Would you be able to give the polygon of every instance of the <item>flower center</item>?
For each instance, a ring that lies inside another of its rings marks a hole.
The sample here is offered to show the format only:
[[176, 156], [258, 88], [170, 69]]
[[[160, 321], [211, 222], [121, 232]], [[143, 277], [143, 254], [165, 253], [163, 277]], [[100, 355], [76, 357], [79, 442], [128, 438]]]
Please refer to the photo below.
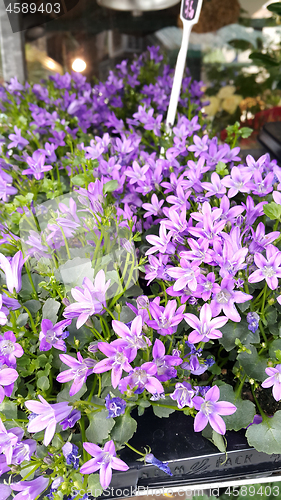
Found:
[[211, 281], [206, 281], [204, 284], [204, 286], [205, 290], [210, 291], [212, 290], [213, 284]]
[[107, 464], [111, 462], [112, 457], [110, 453], [109, 452], [105, 452], [103, 456], [102, 461], [103, 464]]
[[207, 416], [213, 412], [213, 403], [210, 401], [206, 401], [202, 404], [201, 409], [202, 413]]
[[142, 384], [146, 384], [147, 380], [147, 375], [146, 371], [141, 369], [137, 369], [133, 374], [132, 377], [134, 385]]
[[224, 304], [228, 303], [231, 296], [231, 294], [226, 290], [221, 290], [216, 296], [217, 303]]
[[120, 365], [124, 364], [127, 358], [125, 356], [122, 352], [117, 352], [115, 356], [115, 362], [116, 364], [120, 364]]
[[3, 340], [0, 345], [0, 349], [3, 355], [7, 355], [12, 353], [15, 349], [14, 343], [12, 341], [8, 340]]
[[264, 266], [264, 267], [262, 271], [265, 277], [271, 277], [275, 275], [275, 271], [273, 267], [271, 266]]
[[46, 334], [45, 338], [47, 342], [51, 344], [55, 341], [58, 340], [55, 333], [52, 329], [51, 329], [47, 331]]
[[193, 271], [189, 269], [184, 273], [184, 277], [187, 278], [188, 278], [189, 282], [190, 281], [194, 279], [194, 271]]
[[159, 318], [159, 326], [160, 326], [164, 328], [166, 328], [170, 326], [170, 320], [166, 317], [164, 313], [162, 313]]
[[279, 372], [275, 374], [274, 377], [276, 381], [276, 382], [281, 383], [281, 373]]

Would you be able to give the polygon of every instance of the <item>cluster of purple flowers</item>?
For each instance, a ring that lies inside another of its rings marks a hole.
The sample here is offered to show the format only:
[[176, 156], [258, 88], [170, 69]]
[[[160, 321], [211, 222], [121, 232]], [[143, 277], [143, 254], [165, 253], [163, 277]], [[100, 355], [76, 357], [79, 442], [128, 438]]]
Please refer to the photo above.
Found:
[[[264, 216], [269, 201], [281, 211], [281, 167], [266, 154], [256, 161], [250, 154], [242, 162], [239, 148], [222, 144], [208, 132], [202, 118], [202, 84], [185, 75], [178, 111], [189, 108], [188, 117], [180, 113], [170, 136], [165, 138], [165, 154], [160, 155], [166, 114], [172, 85], [172, 71], [165, 64], [160, 71], [161, 56], [157, 47], [148, 47], [148, 54], [131, 63], [124, 61], [111, 71], [107, 80], [92, 87], [80, 74], [53, 75], [47, 85], [22, 86], [15, 78], [1, 90], [1, 110], [8, 113], [14, 103], [26, 112], [22, 126], [11, 121], [10, 129], [1, 142], [0, 177], [0, 198], [6, 220], [0, 226], [1, 243], [4, 253], [0, 253], [1, 288], [0, 301], [0, 324], [4, 331], [0, 336], [0, 402], [12, 395], [19, 372], [26, 376], [25, 358], [17, 364], [17, 359], [29, 353], [34, 360], [34, 367], [47, 370], [35, 375], [37, 390], [30, 393], [30, 383], [20, 385], [19, 399], [29, 411], [27, 429], [30, 434], [44, 431], [43, 445], [56, 447], [54, 438], [57, 426], [70, 435], [66, 443], [57, 445], [64, 469], [52, 484], [49, 499], [59, 490], [68, 464], [66, 483], [79, 466], [79, 458], [85, 456], [80, 474], [91, 474], [99, 470], [101, 487], [108, 488], [113, 470], [127, 471], [128, 466], [116, 455], [114, 441], [85, 442], [85, 417], [106, 409], [107, 419], [126, 419], [132, 407], [144, 397], [150, 406], [162, 404], [194, 415], [194, 432], [200, 432], [208, 423], [220, 435], [227, 431], [222, 416], [234, 414], [236, 406], [220, 399], [219, 385], [202, 385], [207, 378], [203, 374], [217, 362], [211, 347], [224, 342], [224, 328], [234, 323], [246, 324], [244, 351], [254, 336], [256, 345], [259, 329], [266, 341], [267, 314], [276, 299], [281, 305], [281, 258], [278, 223], [272, 228]], [[18, 427], [7, 430], [0, 420], [0, 475], [36, 454], [36, 439], [24, 439], [24, 430]], [[32, 500], [46, 489], [48, 481], [44, 476], [12, 484], [3, 492], [19, 491], [15, 498]], [[261, 384], [265, 389], [273, 386], [273, 398], [281, 400], [281, 365], [274, 359], [265, 371], [269, 377]], [[134, 296], [128, 290], [133, 273], [142, 270], [152, 294]], [[170, 467], [147, 452], [143, 459], [170, 475]], [[54, 390], [70, 381], [69, 402], [64, 398], [53, 399]], [[135, 106], [128, 114], [123, 98], [129, 87], [136, 97]], [[144, 81], [147, 66], [159, 74], [140, 89], [140, 81]], [[70, 441], [79, 425], [85, 450]], [[14, 222], [24, 220], [21, 233], [17, 233]], [[52, 384], [44, 384], [45, 373], [52, 378]], [[82, 389], [87, 399], [75, 400]], [[52, 456], [44, 456], [45, 464], [53, 461]], [[64, 187], [70, 183], [70, 192], [67, 198]], [[45, 279], [37, 286], [37, 273]], [[51, 204], [43, 202], [62, 194]], [[130, 322], [120, 320], [130, 312]], [[94, 458], [85, 462], [86, 452]], [[26, 301], [27, 278], [30, 292]], [[264, 342], [261, 351], [269, 348]]]

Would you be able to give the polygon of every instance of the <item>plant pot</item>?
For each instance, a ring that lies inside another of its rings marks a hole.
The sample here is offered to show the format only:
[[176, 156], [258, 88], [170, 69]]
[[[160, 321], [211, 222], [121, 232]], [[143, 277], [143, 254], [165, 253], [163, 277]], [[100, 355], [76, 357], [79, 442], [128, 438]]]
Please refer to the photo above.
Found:
[[281, 455], [261, 453], [248, 445], [244, 431], [227, 431], [225, 436], [227, 441], [227, 454], [219, 452], [213, 444], [199, 433], [195, 433], [193, 429], [193, 418], [185, 415], [181, 412], [177, 411], [167, 418], [158, 418], [149, 407], [142, 417], [137, 417], [139, 424], [138, 431], [129, 442], [137, 449], [143, 452], [143, 446], [150, 446], [153, 454], [161, 461], [168, 461], [173, 476], [168, 475], [153, 465], [145, 465], [141, 462], [135, 461], [136, 454], [126, 447], [120, 451], [120, 458], [130, 465], [130, 469], [126, 472], [114, 472], [110, 488], [103, 494], [103, 498], [116, 498], [132, 496], [137, 491], [145, 493], [147, 489], [158, 489], [176, 487], [190, 487], [201, 484], [223, 482], [227, 486], [228, 481], [249, 478], [254, 479], [258, 475], [267, 476], [281, 469]]

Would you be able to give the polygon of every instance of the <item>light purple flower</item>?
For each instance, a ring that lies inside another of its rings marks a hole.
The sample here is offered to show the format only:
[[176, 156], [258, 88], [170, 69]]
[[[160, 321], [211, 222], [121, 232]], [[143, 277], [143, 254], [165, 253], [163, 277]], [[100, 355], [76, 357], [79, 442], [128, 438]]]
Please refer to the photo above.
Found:
[[72, 411], [72, 407], [66, 402], [57, 403], [53, 404], [49, 404], [41, 395], [37, 395], [41, 402], [35, 401], [30, 400], [25, 402], [25, 406], [32, 412], [37, 415], [28, 423], [28, 432], [35, 433], [40, 431], [46, 429], [44, 437], [44, 445], [47, 446], [51, 441], [55, 433], [56, 425], [66, 418]]
[[106, 306], [106, 292], [110, 285], [111, 280], [105, 281], [105, 275], [104, 270], [100, 270], [96, 276], [93, 284], [89, 278], [85, 277], [83, 281], [83, 288], [76, 287], [71, 290], [72, 296], [77, 302], [66, 307], [63, 316], [70, 319], [78, 317], [77, 323], [76, 325], [78, 329], [85, 323], [89, 317], [95, 314], [101, 314]]
[[152, 245], [153, 245], [146, 253], [146, 255], [150, 255], [156, 252], [160, 252], [162, 254], [172, 254], [175, 252], [175, 248], [174, 244], [170, 242], [170, 240], [172, 236], [172, 232], [170, 230], [167, 235], [166, 227], [164, 225], [160, 225], [159, 234], [159, 236], [154, 235], [150, 235], [146, 236], [147, 241]]
[[7, 430], [4, 425], [0, 418], [0, 454], [5, 454], [6, 462], [9, 466], [11, 464], [12, 460], [13, 451], [17, 443], [22, 439], [24, 434], [24, 430], [18, 427]]
[[10, 183], [8, 182], [1, 177], [1, 171], [0, 173], [0, 199], [7, 203], [8, 200], [10, 195], [13, 195], [17, 193], [18, 191], [16, 188], [8, 184]]
[[213, 294], [213, 298], [210, 305], [212, 310], [213, 316], [218, 316], [222, 310], [226, 316], [230, 319], [235, 322], [240, 322], [241, 318], [234, 304], [237, 303], [243, 303], [252, 299], [253, 298], [251, 295], [244, 293], [240, 291], [234, 291], [235, 284], [235, 280], [230, 277], [225, 277], [222, 281], [220, 286], [220, 290]]
[[40, 151], [35, 151], [32, 156], [33, 157], [27, 157], [25, 162], [29, 164], [29, 168], [22, 171], [23, 176], [24, 175], [34, 175], [35, 179], [39, 180], [43, 179], [44, 175], [44, 172], [52, 170], [52, 165], [45, 165], [45, 156], [44, 154], [39, 152]]
[[18, 374], [16, 370], [12, 368], [7, 368], [6, 365], [2, 365], [1, 367], [0, 365], [0, 403], [2, 403], [6, 395], [7, 397], [11, 396], [12, 391], [14, 382], [18, 379]]
[[8, 145], [8, 149], [15, 147], [16, 147], [21, 150], [23, 149], [23, 147], [30, 143], [29, 142], [29, 141], [22, 137], [21, 134], [21, 129], [20, 129], [16, 126], [14, 126], [14, 128], [15, 134], [11, 134], [8, 136], [9, 138], [12, 142]]
[[130, 349], [125, 350], [128, 344], [121, 339], [118, 339], [108, 344], [105, 342], [99, 342], [98, 347], [101, 352], [107, 356], [107, 358], [97, 363], [94, 369], [94, 373], [102, 373], [107, 371], [112, 370], [111, 375], [111, 379], [113, 388], [117, 387], [122, 375], [122, 371], [130, 372], [133, 369], [129, 363], [135, 358], [134, 351]]
[[177, 401], [178, 407], [179, 408], [181, 409], [187, 406], [191, 408], [193, 407], [193, 402], [192, 398], [194, 397], [195, 393], [195, 392], [192, 388], [191, 384], [187, 382], [182, 382], [180, 383], [176, 383], [175, 387], [175, 391], [169, 396], [175, 401]]
[[131, 390], [135, 389], [134, 392], [136, 394], [141, 394], [145, 389], [152, 394], [159, 393], [161, 394], [165, 392], [161, 382], [153, 375], [157, 375], [157, 366], [152, 362], [147, 362], [138, 367], [137, 367], [129, 373], [129, 375], [121, 380], [119, 384], [118, 388], [122, 394], [128, 390], [128, 386]]
[[66, 345], [64, 339], [70, 334], [66, 330], [64, 333], [64, 329], [71, 324], [71, 320], [65, 320], [61, 321], [54, 325], [49, 319], [43, 319], [41, 323], [41, 331], [39, 335], [40, 345], [39, 347], [40, 351], [49, 351], [52, 347], [52, 346], [59, 350], [66, 351]]
[[21, 290], [22, 283], [21, 276], [22, 268], [26, 259], [23, 259], [22, 252], [18, 251], [12, 258], [10, 261], [0, 252], [0, 267], [4, 272], [6, 277], [6, 281], [7, 287], [10, 293], [14, 294], [14, 288], [17, 293]]
[[264, 388], [268, 388], [273, 386], [272, 391], [273, 396], [276, 401], [280, 401], [281, 397], [281, 364], [279, 364], [274, 367], [276, 368], [270, 367], [269, 367], [264, 370], [269, 377], [260, 385]]
[[270, 289], [275, 290], [278, 286], [278, 280], [281, 276], [281, 266], [280, 268], [281, 260], [281, 253], [275, 245], [269, 244], [266, 249], [266, 258], [261, 254], [257, 252], [254, 256], [254, 260], [256, 265], [259, 269], [255, 271], [250, 275], [248, 279], [249, 283], [259, 282], [265, 279]]
[[179, 291], [183, 290], [187, 285], [191, 291], [196, 291], [197, 285], [197, 278], [200, 274], [200, 269], [196, 263], [192, 262], [191, 263], [187, 260], [181, 257], [180, 262], [180, 267], [169, 268], [167, 271], [167, 274], [177, 280], [173, 286], [175, 291]]
[[218, 401], [220, 395], [220, 391], [217, 386], [213, 386], [212, 388], [208, 390], [205, 396], [205, 399], [199, 396], [195, 396], [193, 399], [194, 408], [199, 411], [195, 417], [194, 424], [194, 431], [198, 432], [204, 429], [209, 421], [212, 428], [218, 433], [223, 435], [226, 431], [226, 426], [224, 421], [220, 415], [229, 415], [233, 414], [237, 410], [236, 406], [228, 402], [224, 401]]
[[86, 381], [88, 376], [93, 373], [95, 365], [97, 364], [97, 361], [90, 358], [83, 358], [79, 352], [77, 354], [77, 360], [73, 357], [66, 354], [60, 354], [59, 356], [62, 362], [71, 368], [70, 370], [66, 370], [62, 372], [57, 376], [56, 380], [61, 383], [70, 382], [68, 381], [74, 380], [74, 381], [70, 389], [69, 394], [71, 396], [75, 395], [82, 387]]
[[176, 369], [173, 367], [182, 364], [182, 359], [178, 356], [165, 354], [165, 346], [160, 339], [156, 339], [152, 350], [153, 360], [157, 367], [157, 374], [155, 375], [162, 383], [174, 377], [176, 377], [177, 373]]
[[194, 134], [193, 139], [194, 145], [189, 146], [188, 149], [190, 151], [194, 152], [195, 159], [196, 158], [203, 152], [208, 150], [208, 146], [207, 144], [209, 140], [209, 139], [208, 135], [204, 135], [201, 139], [199, 136], [195, 135]]
[[234, 166], [231, 171], [231, 174], [224, 177], [221, 182], [226, 187], [230, 188], [228, 192], [228, 197], [231, 198], [235, 196], [239, 192], [246, 193], [250, 193], [251, 187], [249, 183], [252, 177], [252, 173], [247, 168], [243, 168]]
[[144, 215], [144, 218], [146, 218], [153, 215], [154, 216], [159, 216], [161, 212], [161, 208], [164, 202], [164, 200], [161, 200], [159, 201], [155, 193], [154, 193], [151, 198], [151, 203], [144, 203], [142, 206], [143, 209], [147, 211], [146, 212]]
[[[10, 496], [12, 491], [10, 486], [5, 484], [1, 484], [0, 499], [1, 500], [7, 500]], [[9, 471], [9, 468], [8, 469]]]
[[83, 447], [88, 453], [94, 457], [94, 458], [84, 463], [80, 469], [80, 474], [90, 474], [100, 470], [100, 483], [103, 489], [106, 490], [111, 482], [112, 476], [112, 469], [123, 471], [127, 471], [130, 467], [120, 459], [116, 457], [116, 453], [114, 443], [112, 440], [106, 443], [103, 449], [97, 445], [93, 443], [83, 443]]
[[219, 329], [227, 323], [228, 319], [226, 316], [222, 316], [218, 317], [212, 319], [213, 315], [211, 306], [205, 302], [200, 311], [200, 318], [199, 318], [193, 314], [189, 313], [184, 314], [184, 318], [187, 323], [194, 329], [189, 335], [188, 340], [190, 343], [207, 342], [211, 339], [216, 339], [222, 337], [222, 333]]
[[112, 322], [112, 326], [116, 334], [124, 340], [127, 344], [126, 349], [132, 349], [132, 355], [135, 359], [138, 349], [148, 349], [146, 348], [152, 344], [148, 337], [142, 335], [142, 317], [139, 315], [133, 320], [130, 329], [127, 325], [120, 321], [114, 320]]
[[16, 337], [12, 331], [6, 331], [3, 336], [4, 337], [0, 336], [0, 362], [7, 365], [9, 367], [16, 367], [16, 358], [21, 357], [24, 353], [23, 349], [20, 344], [16, 342]]
[[17, 465], [21, 464], [24, 461], [30, 461], [31, 457], [35, 452], [36, 451], [37, 443], [35, 440], [30, 439], [26, 439], [17, 443], [13, 449], [13, 451], [11, 463]]
[[250, 227], [252, 234], [252, 238], [251, 242], [249, 246], [249, 252], [253, 254], [259, 252], [261, 253], [268, 245], [272, 243], [279, 237], [280, 233], [279, 231], [267, 232], [266, 234], [265, 229], [265, 225], [261, 222], [260, 222], [255, 230], [251, 227]]
[[150, 311], [153, 318], [152, 320], [147, 320], [147, 325], [158, 331], [159, 335], [171, 335], [176, 332], [177, 326], [183, 319], [183, 312], [185, 308], [185, 305], [180, 306], [177, 310], [177, 301], [175, 300], [168, 301], [166, 307], [160, 305], [160, 297], [158, 297], [152, 301], [150, 305]]
[[221, 197], [226, 193], [226, 189], [222, 182], [222, 181], [219, 175], [215, 172], [214, 171], [211, 175], [211, 182], [202, 182], [202, 185], [203, 189], [207, 191], [206, 195], [204, 195], [208, 197], [213, 196]]
[[13, 498], [16, 500], [35, 500], [47, 487], [49, 483], [49, 478], [41, 476], [31, 481], [22, 481], [15, 483], [11, 483], [10, 486], [13, 491], [18, 491], [19, 493]]

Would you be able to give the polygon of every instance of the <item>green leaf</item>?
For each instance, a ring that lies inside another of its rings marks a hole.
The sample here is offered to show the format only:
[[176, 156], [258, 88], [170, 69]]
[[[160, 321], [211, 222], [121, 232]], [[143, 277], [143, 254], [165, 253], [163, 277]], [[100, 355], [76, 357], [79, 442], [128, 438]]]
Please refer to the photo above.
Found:
[[265, 214], [266, 215], [272, 220], [274, 220], [281, 219], [281, 206], [274, 202], [272, 202], [268, 204], [263, 206], [263, 210]]
[[251, 425], [247, 430], [246, 435], [249, 444], [255, 448], [259, 452], [263, 452], [269, 454], [281, 454], [281, 412], [279, 409], [272, 418], [268, 418], [268, 417], [259, 424], [255, 425]]
[[54, 324], [56, 323], [58, 318], [57, 314], [59, 310], [60, 306], [59, 302], [52, 298], [48, 298], [44, 304], [43, 306], [42, 313], [42, 319], [46, 319], [50, 320]]
[[90, 474], [88, 478], [88, 488], [91, 492], [92, 495], [96, 498], [102, 495], [103, 489], [100, 484], [99, 475], [100, 474]]
[[224, 326], [220, 330], [223, 335], [219, 340], [220, 344], [222, 344], [224, 348], [228, 352], [235, 348], [235, 339], [238, 338], [242, 343], [249, 333], [248, 326], [247, 322], [243, 318], [240, 322], [235, 323], [230, 321]]
[[253, 60], [255, 63], [259, 63], [267, 67], [271, 68], [272, 67], [276, 67], [280, 66], [280, 62], [275, 59], [273, 59], [270, 55], [261, 53], [259, 52], [252, 52], [249, 56], [249, 58]]
[[82, 286], [82, 283], [85, 277], [88, 277], [92, 282], [94, 275], [94, 270], [92, 267], [91, 259], [77, 257], [76, 258], [69, 260], [64, 264], [59, 267], [59, 271], [61, 276], [61, 278], [65, 285], [78, 286]]
[[107, 192], [111, 192], [115, 191], [118, 187], [118, 181], [116, 180], [112, 180], [103, 185], [103, 194], [106, 194]]
[[254, 130], [248, 127], [242, 127], [240, 130], [240, 134], [243, 139], [250, 137], [253, 131]]
[[229, 172], [225, 163], [220, 161], [219, 161], [216, 167], [216, 173], [223, 177], [229, 173]]
[[[120, 315], [120, 320], [121, 322], [126, 323], [130, 322], [134, 319], [135, 315], [131, 309], [127, 306], [123, 306]], [[118, 314], [117, 312], [113, 312], [114, 316], [118, 319]]]
[[276, 358], [280, 364], [281, 360], [281, 350], [279, 349], [280, 350], [276, 350], [275, 353]]
[[47, 377], [44, 375], [43, 375], [39, 377], [37, 381], [37, 387], [42, 390], [45, 391], [49, 389], [50, 385], [48, 377]]
[[137, 427], [137, 422], [130, 415], [125, 413], [125, 414], [115, 419], [116, 422], [111, 434], [112, 439], [119, 442], [119, 443], [123, 443], [130, 440], [136, 431]]
[[244, 352], [238, 354], [237, 359], [247, 375], [252, 378], [259, 381], [264, 381], [266, 377], [265, 370], [267, 366], [267, 360], [261, 356], [259, 356], [255, 347], [252, 345], [250, 346], [251, 354]]
[[0, 404], [0, 412], [5, 415], [6, 418], [9, 419], [16, 419], [17, 417], [17, 406], [14, 402], [10, 401], [6, 401]]
[[220, 434], [218, 434], [214, 429], [212, 432], [212, 441], [217, 448], [218, 448], [220, 452], [225, 453], [226, 451], [226, 441], [224, 437]]
[[273, 3], [267, 6], [267, 8], [269, 11], [274, 13], [280, 16], [281, 16], [281, 2], [275, 2], [277, 3]]
[[279, 350], [281, 350], [281, 339], [276, 339], [272, 342], [271, 343], [269, 349], [269, 357], [274, 359], [276, 356], [275, 352]]
[[23, 304], [30, 312], [33, 316], [34, 315], [41, 309], [41, 305], [40, 301], [32, 299], [28, 301]]
[[[29, 278], [27, 274], [22, 275], [22, 288], [20, 292], [19, 293], [20, 296], [25, 298], [31, 295], [33, 291]], [[39, 275], [35, 273], [31, 273], [31, 278], [35, 288], [37, 292], [38, 290], [38, 286], [39, 284], [42, 280], [42, 276]]]
[[248, 50], [250, 50], [254, 48], [253, 44], [250, 41], [241, 39], [234, 39], [227, 42], [227, 43], [233, 47], [234, 49], [243, 51]]
[[[100, 411], [100, 412], [90, 415], [89, 414], [90, 424], [86, 431], [86, 436], [88, 441], [97, 444], [107, 439], [108, 436], [115, 424], [115, 420], [112, 418], [105, 418], [108, 416], [108, 412], [105, 410]], [[81, 398], [76, 398], [79, 399]]]
[[240, 396], [237, 397], [232, 387], [232, 386], [225, 384], [220, 386], [220, 400], [229, 402], [235, 405], [237, 409], [235, 413], [231, 415], [222, 417], [226, 424], [226, 428], [229, 430], [233, 430], [237, 431], [242, 428], [246, 428], [253, 420], [255, 413], [256, 413], [255, 406], [251, 401], [247, 400], [242, 400]]
[[277, 317], [277, 312], [276, 308], [272, 307], [270, 307], [267, 312], [265, 317], [268, 325], [272, 325], [276, 323]]
[[73, 184], [81, 187], [85, 187], [87, 183], [91, 182], [93, 180], [93, 176], [92, 172], [88, 171], [85, 173], [76, 175], [71, 179]]
[[16, 323], [18, 327], [22, 327], [23, 326], [28, 322], [28, 313], [24, 312], [25, 313], [21, 313], [17, 319]]
[[70, 396], [69, 393], [70, 388], [72, 384], [72, 382], [68, 382], [64, 384], [64, 388], [63, 389], [57, 396], [57, 402], [72, 402], [79, 401], [83, 395], [84, 395], [87, 390], [86, 384], [84, 384], [80, 390], [74, 396]]
[[[168, 418], [170, 414], [174, 412], [176, 410], [176, 406], [175, 404], [175, 409], [169, 408], [167, 408], [163, 406], [165, 403], [161, 403], [160, 401], [155, 404], [152, 405], [153, 411], [156, 416], [162, 418]], [[171, 401], [170, 403], [169, 401], [169, 405], [172, 405]]]

